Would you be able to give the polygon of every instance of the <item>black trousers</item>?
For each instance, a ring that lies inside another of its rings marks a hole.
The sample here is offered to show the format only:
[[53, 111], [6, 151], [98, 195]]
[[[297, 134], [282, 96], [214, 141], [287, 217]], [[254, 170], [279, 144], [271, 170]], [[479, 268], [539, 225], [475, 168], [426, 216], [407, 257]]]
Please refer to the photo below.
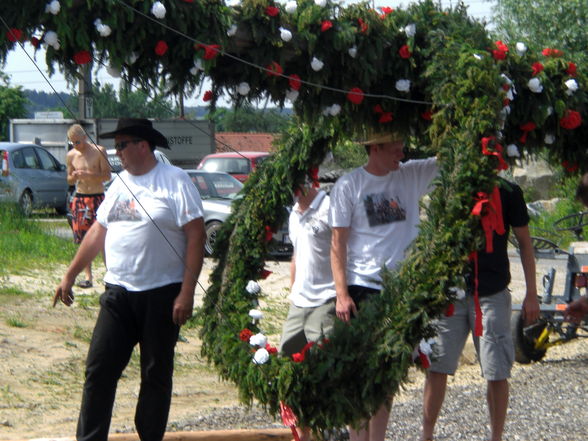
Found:
[[141, 382], [135, 417], [135, 424], [141, 441], [161, 441], [165, 432], [171, 400], [173, 367], [175, 346], [179, 333], [179, 327], [173, 323], [172, 316], [173, 303], [179, 292], [182, 285], [178, 283], [142, 292], [131, 292], [119, 286], [106, 285], [106, 290], [100, 299], [101, 307], [94, 330], [86, 362], [86, 375], [76, 437], [78, 441], [107, 441], [117, 384], [136, 344], [140, 345]]

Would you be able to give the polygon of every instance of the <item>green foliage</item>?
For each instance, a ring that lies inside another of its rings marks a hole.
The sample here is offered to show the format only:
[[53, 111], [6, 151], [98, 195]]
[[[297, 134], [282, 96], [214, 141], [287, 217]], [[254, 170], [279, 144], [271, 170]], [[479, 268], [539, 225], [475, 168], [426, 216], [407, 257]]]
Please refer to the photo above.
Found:
[[287, 126], [291, 117], [282, 113], [276, 109], [254, 109], [249, 103], [233, 109], [221, 108], [215, 109], [209, 117], [214, 123], [216, 132], [259, 132], [278, 133], [283, 131]]
[[15, 87], [11, 87], [9, 81], [9, 77], [0, 70], [0, 141], [9, 141], [9, 120], [12, 118], [24, 118], [26, 115], [26, 106], [28, 101], [24, 94], [20, 86]]
[[588, 61], [586, 50], [588, 46], [588, 37], [586, 30], [588, 23], [588, 3], [582, 0], [497, 0], [494, 13], [495, 32], [503, 39], [513, 44], [519, 41], [529, 42], [529, 46], [536, 51], [545, 48], [556, 48], [564, 51], [573, 59], [581, 63]]
[[38, 224], [25, 218], [16, 204], [6, 203], [0, 203], [0, 247], [3, 251], [0, 255], [0, 276], [7, 273], [8, 269], [14, 271], [20, 268], [30, 268], [31, 262], [35, 262], [35, 265], [43, 265], [69, 262], [75, 253], [76, 247], [72, 241], [68, 241], [46, 233]]
[[335, 164], [342, 169], [349, 169], [361, 166], [367, 162], [367, 154], [364, 146], [358, 144], [350, 140], [343, 140], [333, 147], [332, 151]]
[[6, 324], [11, 327], [21, 328], [25, 328], [28, 326], [21, 318], [17, 317], [8, 317], [6, 320]]

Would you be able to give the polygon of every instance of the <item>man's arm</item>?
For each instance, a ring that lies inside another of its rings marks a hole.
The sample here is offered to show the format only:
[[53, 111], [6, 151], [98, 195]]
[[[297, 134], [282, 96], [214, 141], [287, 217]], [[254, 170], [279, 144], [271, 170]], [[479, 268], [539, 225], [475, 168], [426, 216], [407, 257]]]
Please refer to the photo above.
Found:
[[588, 295], [584, 295], [570, 303], [567, 307], [564, 314], [565, 320], [578, 324], [582, 321], [585, 316], [588, 315]]
[[295, 280], [296, 268], [295, 255], [293, 254], [291, 259], [290, 266], [290, 288], [291, 290]]
[[69, 266], [62, 280], [56, 289], [53, 304], [54, 308], [57, 303], [60, 299], [66, 306], [70, 306], [73, 302], [73, 297], [71, 289], [75, 281], [76, 276], [87, 266], [92, 262], [97, 255], [103, 250], [104, 246], [106, 233], [107, 229], [98, 222], [94, 222], [84, 238], [77, 252]]
[[347, 246], [350, 229], [347, 227], [332, 227], [331, 257], [331, 265], [336, 291], [336, 314], [338, 318], [345, 322], [350, 321], [351, 317], [357, 314], [356, 306], [353, 300], [349, 295], [347, 284], [346, 272], [347, 252]]
[[69, 151], [66, 157], [67, 182], [69, 186], [74, 185], [75, 185], [77, 181], [78, 178], [74, 176], [74, 173], [75, 169], [73, 165], [73, 151]]
[[101, 146], [97, 146], [100, 153], [100, 161], [99, 166], [100, 178], [102, 182], [110, 181], [111, 177], [111, 168], [109, 163], [107, 159], [107, 154], [105, 148]]
[[196, 218], [184, 225], [183, 228], [186, 238], [186, 253], [184, 265], [184, 273], [183, 280], [180, 292], [174, 301], [173, 310], [173, 321], [178, 325], [183, 325], [191, 316], [193, 312], [193, 307], [195, 287], [200, 274], [204, 258], [204, 244], [206, 240], [206, 236], [203, 218]]
[[526, 294], [523, 303], [522, 311], [525, 322], [528, 325], [534, 322], [539, 318], [540, 310], [537, 294], [535, 261], [533, 248], [528, 226], [521, 227], [512, 227], [519, 246], [521, 262], [524, 274], [526, 286]]

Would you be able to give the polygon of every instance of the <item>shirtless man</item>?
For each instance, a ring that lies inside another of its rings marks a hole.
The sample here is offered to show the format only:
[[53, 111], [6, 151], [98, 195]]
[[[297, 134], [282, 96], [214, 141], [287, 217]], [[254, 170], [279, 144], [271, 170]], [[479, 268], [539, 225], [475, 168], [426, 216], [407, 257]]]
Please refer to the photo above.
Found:
[[[71, 205], [73, 237], [75, 243], [80, 244], [86, 233], [94, 222], [96, 218], [96, 212], [100, 204], [104, 199], [104, 182], [111, 178], [110, 167], [104, 147], [89, 143], [84, 129], [78, 124], [74, 124], [69, 129], [67, 133], [69, 141], [74, 146], [68, 153], [66, 158], [67, 170], [67, 181], [69, 185], [76, 185], [76, 190]], [[79, 287], [86, 288], [93, 287], [91, 263], [84, 270], [86, 279], [78, 283]]]

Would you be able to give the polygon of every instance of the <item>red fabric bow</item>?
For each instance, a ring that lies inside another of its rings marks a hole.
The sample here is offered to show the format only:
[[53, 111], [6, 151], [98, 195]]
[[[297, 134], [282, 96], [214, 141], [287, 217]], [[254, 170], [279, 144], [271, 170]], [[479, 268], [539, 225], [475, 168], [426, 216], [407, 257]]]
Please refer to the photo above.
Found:
[[520, 128], [523, 132], [523, 134], [519, 139], [521, 143], [525, 144], [527, 140], [528, 133], [536, 129], [536, 124], [532, 122], [528, 122], [520, 126]]
[[281, 401], [280, 404], [280, 412], [283, 424], [291, 429], [293, 436], [296, 441], [300, 441], [299, 436], [296, 430], [297, 418], [291, 408]]
[[471, 212], [475, 216], [481, 217], [481, 223], [485, 233], [486, 243], [486, 253], [493, 253], [493, 232], [495, 231], [501, 235], [505, 233], [504, 221], [502, 214], [502, 207], [500, 195], [498, 187], [495, 187], [491, 195], [481, 192], [476, 195], [476, 202]]
[[418, 353], [421, 364], [421, 365], [424, 369], [428, 369], [430, 366], [430, 361], [428, 356], [419, 350]]
[[[497, 157], [499, 163], [497, 169], [500, 170], [504, 170], [508, 169], [508, 164], [504, 160], [502, 156], [503, 148], [501, 145], [496, 142], [496, 138], [492, 136], [493, 137], [486, 137], [482, 138], [482, 153], [485, 155], [491, 155]], [[494, 141], [494, 145], [495, 151], [489, 150], [489, 145], [491, 141]]]

